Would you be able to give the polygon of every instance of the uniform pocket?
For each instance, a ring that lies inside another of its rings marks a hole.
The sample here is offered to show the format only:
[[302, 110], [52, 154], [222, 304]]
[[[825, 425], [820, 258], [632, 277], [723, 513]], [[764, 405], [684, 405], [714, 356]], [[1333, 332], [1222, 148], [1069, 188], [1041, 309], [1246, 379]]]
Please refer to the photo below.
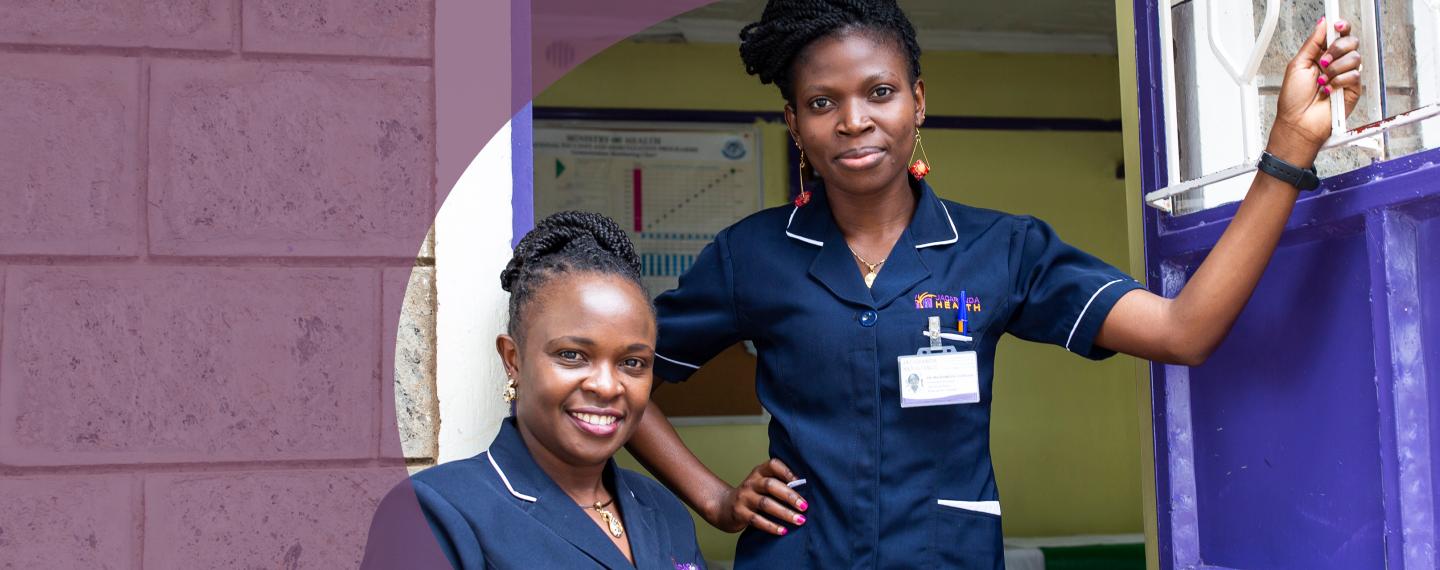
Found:
[[973, 502], [946, 500], [942, 499], [935, 504], [930, 518], [931, 550], [939, 567], [1003, 570], [1003, 545], [998, 501]]

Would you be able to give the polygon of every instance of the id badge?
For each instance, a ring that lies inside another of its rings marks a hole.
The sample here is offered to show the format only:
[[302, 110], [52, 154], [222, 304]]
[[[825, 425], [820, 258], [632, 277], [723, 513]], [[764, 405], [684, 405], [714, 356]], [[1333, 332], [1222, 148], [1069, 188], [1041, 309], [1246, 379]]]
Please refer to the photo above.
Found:
[[978, 383], [978, 360], [976, 351], [958, 351], [953, 347], [941, 345], [938, 318], [931, 316], [930, 331], [926, 333], [931, 339], [931, 345], [920, 349], [917, 354], [898, 357], [899, 381], [902, 408], [977, 403], [980, 399]]
[[958, 352], [951, 347], [945, 347], [951, 349], [944, 352], [903, 356], [899, 357], [899, 367], [901, 402], [901, 408], [976, 403], [980, 400], [978, 384], [978, 366], [977, 353], [973, 351]]

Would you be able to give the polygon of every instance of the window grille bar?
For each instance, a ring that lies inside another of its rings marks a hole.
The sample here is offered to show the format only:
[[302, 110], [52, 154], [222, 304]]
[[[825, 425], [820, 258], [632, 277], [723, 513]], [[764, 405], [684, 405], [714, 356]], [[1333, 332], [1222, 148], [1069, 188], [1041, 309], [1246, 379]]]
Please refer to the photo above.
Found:
[[[1346, 145], [1359, 140], [1377, 136], [1391, 129], [1416, 123], [1440, 115], [1440, 103], [1434, 103], [1373, 123], [1367, 124], [1331, 137], [1322, 148], [1329, 148]], [[1257, 155], [1250, 162], [1234, 166], [1191, 180], [1171, 185], [1147, 194], [1145, 198], [1146, 203], [1165, 212], [1171, 212], [1170, 198], [1190, 190], [1247, 174], [1256, 170]]]

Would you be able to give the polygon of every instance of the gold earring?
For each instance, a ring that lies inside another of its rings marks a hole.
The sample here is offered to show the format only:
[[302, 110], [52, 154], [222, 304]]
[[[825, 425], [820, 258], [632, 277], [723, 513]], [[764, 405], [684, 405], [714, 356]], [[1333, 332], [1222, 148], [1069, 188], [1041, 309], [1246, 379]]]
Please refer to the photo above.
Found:
[[[930, 171], [930, 166], [928, 162], [928, 156], [925, 152], [918, 127], [917, 126], [915, 137], [915, 147], [912, 151], [912, 163], [909, 169], [910, 174], [917, 180], [922, 180]], [[915, 150], [918, 149], [923, 159], [915, 159]]]
[[[800, 158], [797, 170], [800, 190], [793, 202], [797, 208], [806, 205], [810, 200], [811, 196], [811, 192], [806, 189], [805, 180], [803, 172], [806, 165], [806, 159], [803, 147], [800, 150]], [[797, 141], [797, 148], [800, 148]]]
[[516, 398], [516, 393], [517, 383], [513, 377], [509, 377], [506, 387], [502, 396], [502, 399], [507, 403], [513, 402]]

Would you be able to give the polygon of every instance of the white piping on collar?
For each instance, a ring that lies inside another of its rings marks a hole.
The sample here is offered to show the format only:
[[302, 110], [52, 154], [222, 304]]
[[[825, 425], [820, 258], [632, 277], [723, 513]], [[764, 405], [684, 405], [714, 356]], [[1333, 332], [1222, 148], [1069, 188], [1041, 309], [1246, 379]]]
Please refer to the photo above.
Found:
[[656, 352], [655, 356], [663, 360], [682, 366], [697, 370], [701, 368], [701, 366], [681, 361], [664, 356]]
[[1070, 345], [1081, 321], [1091, 305], [1098, 295], [1111, 285], [1124, 281], [1124, 279], [1116, 279], [1105, 284], [1096, 291], [1090, 298], [1082, 309], [1074, 324], [1065, 344], [1065, 349], [1070, 351]]
[[516, 498], [530, 502], [536, 502], [539, 500], [536, 497], [520, 493], [512, 486], [507, 477], [495, 460], [493, 453], [487, 451], [486, 455], [490, 463], [503, 482], [508, 491]]
[[[919, 249], [939, 245], [952, 244], [958, 242], [958, 232], [952, 219], [947, 207], [941, 201], [940, 206], [945, 213], [953, 235], [952, 239], [916, 245], [915, 248]], [[939, 200], [936, 196], [934, 199]]]
[[798, 212], [799, 206], [795, 206], [787, 222], [786, 230], [785, 232], [787, 236], [810, 244], [823, 247], [824, 243], [823, 242], [807, 238], [790, 232], [789, 228], [793, 221], [794, 216]]
[[[916, 245], [915, 248], [919, 249], [939, 245], [943, 245], [952, 244], [958, 242], [958, 231], [948, 210], [942, 202], [941, 207], [947, 217], [947, 221], [952, 231], [952, 238], [945, 240]], [[824, 243], [821, 241], [811, 239], [793, 233], [789, 231], [790, 225], [792, 225], [794, 216], [798, 212], [799, 206], [793, 208], [787, 224], [785, 232], [787, 236], [800, 241], [814, 245], [823, 247]]]

